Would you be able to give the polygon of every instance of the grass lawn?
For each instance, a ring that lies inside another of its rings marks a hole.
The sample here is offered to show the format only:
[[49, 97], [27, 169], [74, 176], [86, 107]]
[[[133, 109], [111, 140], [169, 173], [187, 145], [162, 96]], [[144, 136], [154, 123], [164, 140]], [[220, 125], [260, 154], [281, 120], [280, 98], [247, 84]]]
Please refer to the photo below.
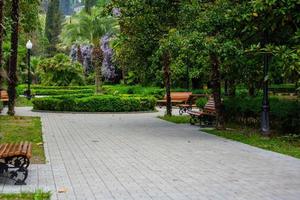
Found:
[[0, 116], [0, 143], [7, 143], [24, 141], [28, 141], [32, 142], [32, 150], [33, 156], [31, 159], [31, 163], [45, 163], [45, 159], [44, 150], [42, 143], [42, 133], [41, 122], [39, 117], [21, 117], [17, 116], [13, 117], [7, 116]]
[[182, 116], [159, 116], [158, 118], [171, 122], [178, 124], [180, 124], [189, 123], [190, 117], [191, 116], [184, 115]]
[[34, 193], [29, 193], [13, 194], [0, 194], [0, 199], [3, 200], [50, 200], [51, 195], [50, 192], [45, 193], [45, 192], [38, 191]]
[[[211, 134], [233, 140], [253, 146], [272, 151], [292, 156], [293, 157], [300, 158], [300, 138], [287, 137], [281, 136], [275, 136], [268, 138], [260, 136], [262, 135], [257, 130], [249, 128], [242, 128], [236, 125], [229, 125], [233, 128], [229, 128], [226, 130], [221, 130], [223, 131], [212, 129], [202, 129], [200, 130]], [[180, 123], [189, 123], [190, 116], [160, 116], [159, 118], [167, 121], [179, 124]]]
[[253, 146], [272, 151], [292, 156], [293, 157], [300, 158], [300, 140], [298, 136], [298, 138], [284, 137], [275, 136], [268, 138], [260, 136], [262, 135], [256, 130], [250, 129], [244, 128], [246, 129], [236, 128], [235, 129], [223, 130], [225, 131], [206, 129], [202, 129], [202, 131], [215, 135], [229, 139], [237, 141]]
[[32, 107], [33, 105], [31, 100], [29, 100], [25, 97], [18, 97], [16, 101], [16, 106], [19, 107]]

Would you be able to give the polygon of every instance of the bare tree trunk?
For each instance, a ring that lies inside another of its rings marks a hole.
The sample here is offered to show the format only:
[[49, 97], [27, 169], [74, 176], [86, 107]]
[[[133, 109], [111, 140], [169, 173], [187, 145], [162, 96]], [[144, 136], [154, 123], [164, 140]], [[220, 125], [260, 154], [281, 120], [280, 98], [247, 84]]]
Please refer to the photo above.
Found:
[[215, 104], [216, 114], [216, 128], [219, 129], [225, 129], [225, 126], [223, 112], [223, 108], [221, 98], [221, 82], [219, 64], [220, 66], [219, 60], [216, 54], [214, 53], [210, 53], [210, 57], [212, 70], [212, 77], [211, 75], [212, 85], [213, 95]]
[[224, 82], [224, 95], [227, 96], [228, 96], [228, 82], [227, 78]]
[[172, 114], [172, 108], [171, 97], [171, 93], [170, 74], [170, 55], [167, 53], [165, 53], [163, 57], [163, 62], [164, 72], [165, 82], [166, 94], [166, 98], [167, 102], [166, 103], [166, 109], [167, 111], [166, 115], [171, 116]]
[[252, 80], [249, 84], [248, 88], [248, 92], [249, 96], [253, 97], [254, 95], [255, 97], [255, 87], [253, 82]]
[[102, 76], [101, 69], [103, 58], [103, 53], [100, 47], [101, 46], [95, 46], [93, 50], [93, 63], [95, 70], [95, 78], [96, 94], [102, 93]]
[[10, 62], [9, 71], [8, 76], [9, 74], [8, 89], [8, 94], [9, 98], [8, 107], [8, 114], [10, 115], [14, 115], [15, 113], [15, 109], [14, 111], [15, 105], [16, 94], [17, 76], [17, 62], [18, 50], [18, 46], [19, 20], [19, 0], [12, 0], [12, 10], [11, 14], [12, 24], [11, 45], [11, 49]]
[[235, 82], [234, 80], [229, 80], [228, 83], [228, 94], [230, 97], [234, 97], [236, 95], [236, 91]]
[[[2, 51], [3, 37], [3, 14], [4, 0], [0, 0], [0, 90], [2, 89], [3, 81], [4, 83], [4, 78], [2, 72], [3, 69], [4, 71], [3, 64], [3, 55]], [[0, 97], [1, 99], [1, 95]]]
[[126, 86], [127, 83], [126, 76], [126, 68], [124, 64], [122, 67], [122, 74], [123, 82]]
[[81, 64], [83, 65], [83, 58], [80, 46], [79, 44], [77, 47], [77, 61]]

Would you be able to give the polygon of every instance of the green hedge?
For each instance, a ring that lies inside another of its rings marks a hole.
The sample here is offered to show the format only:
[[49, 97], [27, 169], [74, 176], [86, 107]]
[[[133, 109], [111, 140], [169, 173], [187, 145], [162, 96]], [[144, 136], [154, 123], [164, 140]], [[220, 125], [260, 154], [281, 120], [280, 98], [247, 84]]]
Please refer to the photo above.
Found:
[[[295, 134], [300, 134], [300, 102], [296, 100], [278, 99], [280, 98], [272, 97], [270, 99], [270, 116], [271, 128], [278, 130], [283, 133], [288, 134], [292, 133]], [[247, 97], [243, 98], [239, 97], [234, 98], [226, 98], [224, 101], [224, 107], [227, 120], [235, 121], [246, 124], [254, 124], [259, 125], [261, 120], [262, 104], [262, 97], [253, 98]]]
[[76, 94], [92, 94], [96, 91], [92, 89], [73, 90], [63, 89], [58, 90], [46, 89], [33, 89], [32, 92], [32, 94], [37, 95], [41, 95], [50, 96], [59, 95]]
[[62, 111], [88, 112], [120, 112], [143, 111], [150, 111], [154, 110], [156, 101], [155, 97], [124, 96], [102, 95], [87, 96], [85, 95], [66, 95], [64, 96], [50, 97], [33, 99], [33, 108], [36, 110]]
[[140, 85], [131, 86], [123, 85], [105, 85], [104, 87], [103, 85], [104, 92], [108, 94], [114, 94], [112, 95], [119, 94], [136, 94], [146, 96], [154, 96], [159, 99], [163, 98], [165, 91], [166, 90], [156, 87], [144, 87]]
[[[45, 96], [73, 94], [83, 94], [81, 93], [87, 94], [91, 94], [95, 92], [94, 86], [46, 86], [36, 85], [32, 85], [31, 88], [32, 94], [37, 95], [45, 95]], [[27, 90], [27, 86], [25, 85], [20, 85], [17, 87], [17, 91], [18, 95], [20, 95], [24, 94], [24, 91]]]

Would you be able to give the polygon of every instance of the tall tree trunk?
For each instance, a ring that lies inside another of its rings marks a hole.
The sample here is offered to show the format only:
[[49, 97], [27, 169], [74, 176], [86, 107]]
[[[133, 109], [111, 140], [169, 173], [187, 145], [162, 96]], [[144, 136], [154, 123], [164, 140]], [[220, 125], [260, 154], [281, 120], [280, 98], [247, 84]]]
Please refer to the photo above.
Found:
[[228, 82], [227, 78], [224, 82], [224, 95], [227, 96], [228, 96]]
[[124, 64], [123, 64], [121, 68], [122, 70], [122, 74], [123, 82], [126, 86], [127, 83], [126, 76], [126, 68]]
[[19, 29], [18, 31], [19, 21], [19, 0], [12, 0], [12, 9], [11, 14], [12, 24], [11, 45], [10, 63], [8, 77], [9, 77], [8, 86], [8, 93], [9, 97], [8, 108], [8, 114], [10, 115], [14, 115], [15, 113], [15, 109], [14, 111], [15, 105], [16, 94], [17, 74], [17, 66], [18, 46], [18, 37]]
[[3, 37], [3, 29], [4, 31], [3, 26], [4, 26], [3, 23], [4, 19], [3, 21], [3, 14], [4, 0], [0, 0], [0, 90], [1, 90], [3, 85], [4, 79], [2, 72], [3, 69], [4, 71], [3, 64], [3, 55], [2, 51]]
[[236, 95], [236, 91], [235, 82], [234, 80], [229, 80], [228, 83], [228, 94], [230, 97], [234, 97]]
[[166, 101], [167, 99], [166, 106], [166, 115], [171, 116], [172, 114], [172, 109], [171, 96], [171, 92], [170, 75], [170, 57], [169, 53], [165, 53], [163, 57], [164, 76], [165, 80], [166, 96]]
[[83, 65], [83, 58], [80, 45], [78, 45], [77, 48], [77, 61], [81, 64]]
[[255, 86], [252, 80], [249, 84], [248, 88], [248, 92], [249, 96], [253, 97], [254, 95], [255, 97]]
[[210, 55], [211, 64], [212, 70], [211, 81], [212, 79], [212, 87], [214, 100], [215, 104], [216, 114], [216, 128], [219, 129], [225, 129], [225, 126], [223, 112], [223, 108], [221, 98], [221, 82], [219, 64], [220, 66], [219, 60], [216, 54], [211, 52]]
[[102, 76], [101, 69], [103, 58], [103, 53], [99, 45], [98, 45], [94, 47], [93, 52], [93, 63], [95, 70], [95, 78], [96, 94], [98, 94], [102, 92]]

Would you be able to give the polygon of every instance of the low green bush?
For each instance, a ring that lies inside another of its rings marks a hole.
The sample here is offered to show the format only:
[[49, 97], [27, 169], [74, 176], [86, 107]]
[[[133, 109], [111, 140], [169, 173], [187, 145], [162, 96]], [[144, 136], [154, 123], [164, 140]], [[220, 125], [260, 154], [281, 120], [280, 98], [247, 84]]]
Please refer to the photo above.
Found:
[[156, 100], [154, 97], [126, 96], [119, 95], [115, 96], [111, 95], [95, 95], [91, 96], [81, 95], [66, 95], [62, 96], [41, 98], [37, 98], [33, 100], [33, 108], [36, 110], [62, 111], [88, 112], [120, 112], [143, 111], [150, 111], [155, 109]]
[[[212, 90], [211, 92], [211, 89], [193, 89], [189, 91], [192, 92], [194, 94], [211, 94]], [[172, 87], [171, 92], [187, 92], [187, 89], [183, 88], [173, 88]]]
[[274, 93], [296, 93], [297, 91], [297, 89], [295, 85], [293, 84], [272, 84], [274, 85], [270, 85], [269, 90]]
[[42, 59], [37, 66], [37, 73], [40, 78], [42, 85], [62, 86], [77, 85], [83, 85], [84, 83], [83, 69], [80, 63], [76, 62], [72, 62], [68, 55], [61, 54], [57, 54], [54, 56], [55, 57]]
[[[290, 100], [271, 97], [270, 100], [270, 116], [271, 128], [275, 129], [285, 134], [288, 134], [292, 133], [296, 134], [300, 134], [300, 102], [296, 100]], [[261, 120], [262, 106], [262, 98], [260, 97], [253, 98], [247, 97], [242, 98], [240, 97], [236, 97], [234, 98], [226, 98], [224, 101], [224, 107], [227, 120], [236, 121], [240, 123], [249, 124], [259, 125]]]
[[208, 101], [208, 98], [204, 97], [202, 98], [197, 99], [196, 104], [196, 105], [198, 108], [202, 108], [202, 110]]

